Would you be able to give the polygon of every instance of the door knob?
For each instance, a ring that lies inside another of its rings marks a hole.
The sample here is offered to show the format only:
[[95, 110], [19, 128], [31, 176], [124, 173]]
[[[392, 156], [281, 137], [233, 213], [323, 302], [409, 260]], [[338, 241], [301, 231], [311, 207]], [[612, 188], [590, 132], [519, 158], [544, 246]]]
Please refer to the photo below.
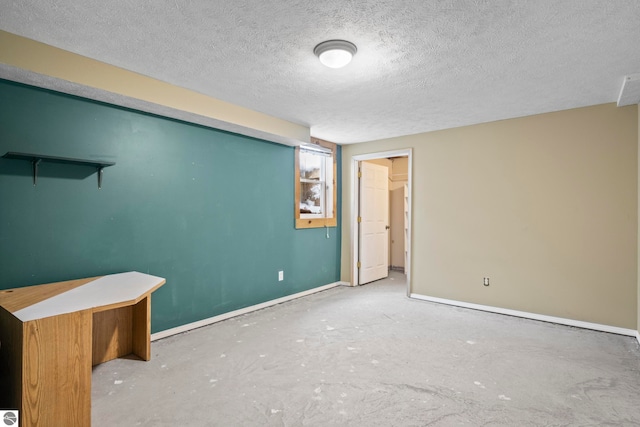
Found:
[[386, 230], [390, 229], [390, 226], [386, 225], [385, 228]]

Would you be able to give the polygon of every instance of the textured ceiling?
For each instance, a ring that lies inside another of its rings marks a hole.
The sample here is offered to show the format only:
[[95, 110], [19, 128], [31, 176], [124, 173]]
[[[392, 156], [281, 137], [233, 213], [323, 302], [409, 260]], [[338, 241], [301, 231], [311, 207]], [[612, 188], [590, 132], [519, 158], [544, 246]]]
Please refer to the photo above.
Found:
[[[636, 0], [440, 0], [388, 0], [376, 1], [354, 0], [212, 0], [2, 0], [0, 7], [0, 29], [152, 77], [232, 103], [310, 127], [313, 136], [341, 143], [359, 142], [616, 101], [625, 75], [640, 73], [640, 1]], [[338, 37], [355, 43], [359, 50], [351, 64], [337, 71], [322, 66], [312, 52], [317, 43]]]

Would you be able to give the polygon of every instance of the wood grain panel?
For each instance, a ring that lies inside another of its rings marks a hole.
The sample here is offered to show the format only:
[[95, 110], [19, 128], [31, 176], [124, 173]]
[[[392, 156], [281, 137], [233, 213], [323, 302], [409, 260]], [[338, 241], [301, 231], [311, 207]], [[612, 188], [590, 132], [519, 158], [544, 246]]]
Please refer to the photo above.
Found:
[[21, 420], [23, 425], [60, 426], [89, 426], [91, 422], [91, 366], [89, 362], [91, 355], [91, 330], [92, 314], [90, 310], [76, 312], [32, 321], [24, 323], [23, 386]]
[[132, 328], [133, 306], [130, 306], [106, 311], [93, 312], [93, 333], [92, 340], [93, 344], [92, 357], [92, 365], [96, 365], [132, 353], [133, 349], [133, 335]]
[[9, 289], [0, 291], [0, 305], [12, 313], [34, 304], [88, 283], [101, 277], [96, 277], [86, 278], [46, 284]]
[[22, 366], [23, 324], [4, 308], [0, 307], [0, 351], [0, 408], [13, 409], [20, 409], [20, 398], [22, 391]]
[[146, 361], [151, 360], [150, 339], [150, 327], [151, 317], [150, 319], [151, 309], [150, 302], [151, 298], [149, 294], [146, 297], [136, 304], [133, 308], [133, 321], [132, 325], [133, 333], [133, 352], [142, 359]]

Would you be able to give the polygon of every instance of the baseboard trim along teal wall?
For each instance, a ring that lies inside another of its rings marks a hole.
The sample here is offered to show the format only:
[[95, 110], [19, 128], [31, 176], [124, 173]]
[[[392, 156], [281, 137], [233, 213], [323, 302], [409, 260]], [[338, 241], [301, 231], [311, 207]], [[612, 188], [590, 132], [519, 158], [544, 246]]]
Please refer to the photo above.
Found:
[[611, 333], [628, 336], [632, 337], [637, 334], [637, 331], [630, 329], [581, 321], [520, 311], [470, 303], [427, 296], [412, 293], [409, 297], [414, 299], [437, 303], [483, 311], [541, 321], [569, 326], [598, 331]]
[[[294, 216], [294, 147], [271, 142], [0, 79], [0, 290], [136, 270], [166, 279], [166, 284], [152, 294], [151, 309], [152, 334], [311, 290], [340, 280], [341, 149], [337, 152], [338, 227], [296, 230]], [[86, 165], [43, 162], [38, 166], [38, 184], [34, 187], [31, 161], [2, 158], [7, 151], [116, 163], [104, 169], [101, 190], [97, 184], [96, 168]], [[279, 281], [278, 272], [284, 271], [284, 279]]]
[[227, 313], [174, 328], [155, 333], [151, 335], [151, 341], [159, 340], [171, 336], [210, 325], [222, 321], [276, 305], [320, 292], [339, 286], [350, 286], [348, 282], [336, 282], [294, 294], [273, 300]]

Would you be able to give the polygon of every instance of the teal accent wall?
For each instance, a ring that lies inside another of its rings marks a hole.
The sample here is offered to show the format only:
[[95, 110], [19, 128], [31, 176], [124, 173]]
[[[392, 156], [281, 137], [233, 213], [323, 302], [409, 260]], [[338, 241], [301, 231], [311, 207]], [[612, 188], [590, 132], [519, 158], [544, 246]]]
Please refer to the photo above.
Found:
[[[167, 283], [152, 295], [152, 332], [160, 331], [338, 281], [340, 269], [340, 228], [330, 228], [328, 240], [324, 229], [295, 230], [294, 225], [294, 148], [1, 80], [0, 81], [0, 157], [9, 151], [117, 162], [105, 169], [102, 189], [98, 191], [95, 170], [88, 166], [41, 164], [37, 187], [32, 186], [31, 162], [0, 158], [0, 289], [19, 287], [134, 270], [166, 278]], [[284, 270], [284, 282], [278, 282], [278, 270]]]

